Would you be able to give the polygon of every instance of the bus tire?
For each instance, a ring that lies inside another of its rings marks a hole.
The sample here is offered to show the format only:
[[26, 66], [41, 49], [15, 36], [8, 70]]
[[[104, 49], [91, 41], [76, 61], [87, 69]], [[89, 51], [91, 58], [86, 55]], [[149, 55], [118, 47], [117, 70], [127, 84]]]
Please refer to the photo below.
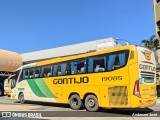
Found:
[[25, 102], [24, 94], [22, 93], [20, 93], [19, 96], [19, 100], [21, 104], [24, 104]]
[[98, 100], [96, 96], [94, 95], [88, 95], [85, 99], [85, 107], [87, 110], [88, 111], [93, 112], [98, 111], [99, 107], [98, 104]]
[[83, 103], [80, 98], [79, 95], [75, 94], [73, 94], [69, 99], [69, 103], [71, 108], [75, 110], [79, 110], [82, 109], [83, 105]]

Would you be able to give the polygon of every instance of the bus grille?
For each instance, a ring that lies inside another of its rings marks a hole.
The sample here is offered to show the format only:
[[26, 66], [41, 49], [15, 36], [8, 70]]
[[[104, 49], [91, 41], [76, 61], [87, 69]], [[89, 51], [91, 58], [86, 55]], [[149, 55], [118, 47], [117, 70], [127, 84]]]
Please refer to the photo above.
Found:
[[155, 74], [156, 73], [152, 72], [141, 71], [141, 77], [144, 78], [150, 79], [154, 79], [155, 75]]
[[117, 105], [123, 106], [128, 104], [128, 97], [127, 86], [114, 86], [116, 87], [112, 87], [108, 88], [109, 98], [109, 105], [114, 106], [112, 105], [116, 105], [119, 106]]

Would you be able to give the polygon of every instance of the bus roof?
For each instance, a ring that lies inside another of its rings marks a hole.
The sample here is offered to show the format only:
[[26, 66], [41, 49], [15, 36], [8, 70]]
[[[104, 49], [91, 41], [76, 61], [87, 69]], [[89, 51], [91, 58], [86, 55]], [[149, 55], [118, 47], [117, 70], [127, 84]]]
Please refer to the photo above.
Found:
[[37, 62], [32, 63], [24, 65], [17, 69], [18, 70], [22, 69], [23, 68], [29, 68], [37, 66], [40, 66], [48, 64], [56, 63], [60, 62], [67, 61], [74, 59], [78, 59], [91, 56], [101, 54], [108, 53], [112, 52], [117, 51], [120, 49], [122, 50], [125, 49], [123, 50], [128, 49], [132, 49], [136, 47], [136, 45], [129, 45], [125, 46], [121, 46], [113, 48], [100, 50], [96, 51], [93, 51], [85, 53], [74, 55], [67, 56], [55, 58], [50, 59], [46, 60], [44, 60]]

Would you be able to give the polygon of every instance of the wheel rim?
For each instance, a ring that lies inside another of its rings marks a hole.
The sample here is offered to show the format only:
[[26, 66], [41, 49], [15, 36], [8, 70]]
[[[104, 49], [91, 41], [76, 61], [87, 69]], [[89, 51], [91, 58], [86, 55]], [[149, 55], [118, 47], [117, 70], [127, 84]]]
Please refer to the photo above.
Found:
[[78, 105], [78, 101], [75, 97], [71, 102], [73, 106], [77, 106]]
[[89, 99], [88, 101], [88, 105], [91, 109], [92, 108], [95, 106], [95, 100], [93, 99]]

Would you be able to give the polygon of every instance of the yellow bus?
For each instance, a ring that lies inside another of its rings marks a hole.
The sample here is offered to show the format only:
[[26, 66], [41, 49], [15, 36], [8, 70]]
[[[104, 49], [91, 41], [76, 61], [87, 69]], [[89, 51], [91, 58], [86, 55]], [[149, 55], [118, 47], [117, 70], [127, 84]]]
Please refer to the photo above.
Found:
[[114, 48], [92, 52], [76, 55], [57, 58], [42, 61], [30, 64], [25, 65], [18, 69], [15, 73], [16, 75], [12, 85], [11, 99], [19, 99], [21, 103], [25, 103], [26, 100], [33, 101], [38, 101], [60, 103], [69, 103], [71, 108], [75, 110], [83, 109], [81, 108], [85, 107], [89, 111], [97, 111], [99, 107], [106, 108], [143, 108], [153, 106], [156, 102], [156, 66], [154, 53], [148, 49], [143, 47], [132, 45], [122, 46]]
[[11, 90], [11, 85], [12, 79], [14, 76], [15, 75], [11, 75], [6, 79], [4, 81], [4, 95], [8, 95], [10, 98]]

